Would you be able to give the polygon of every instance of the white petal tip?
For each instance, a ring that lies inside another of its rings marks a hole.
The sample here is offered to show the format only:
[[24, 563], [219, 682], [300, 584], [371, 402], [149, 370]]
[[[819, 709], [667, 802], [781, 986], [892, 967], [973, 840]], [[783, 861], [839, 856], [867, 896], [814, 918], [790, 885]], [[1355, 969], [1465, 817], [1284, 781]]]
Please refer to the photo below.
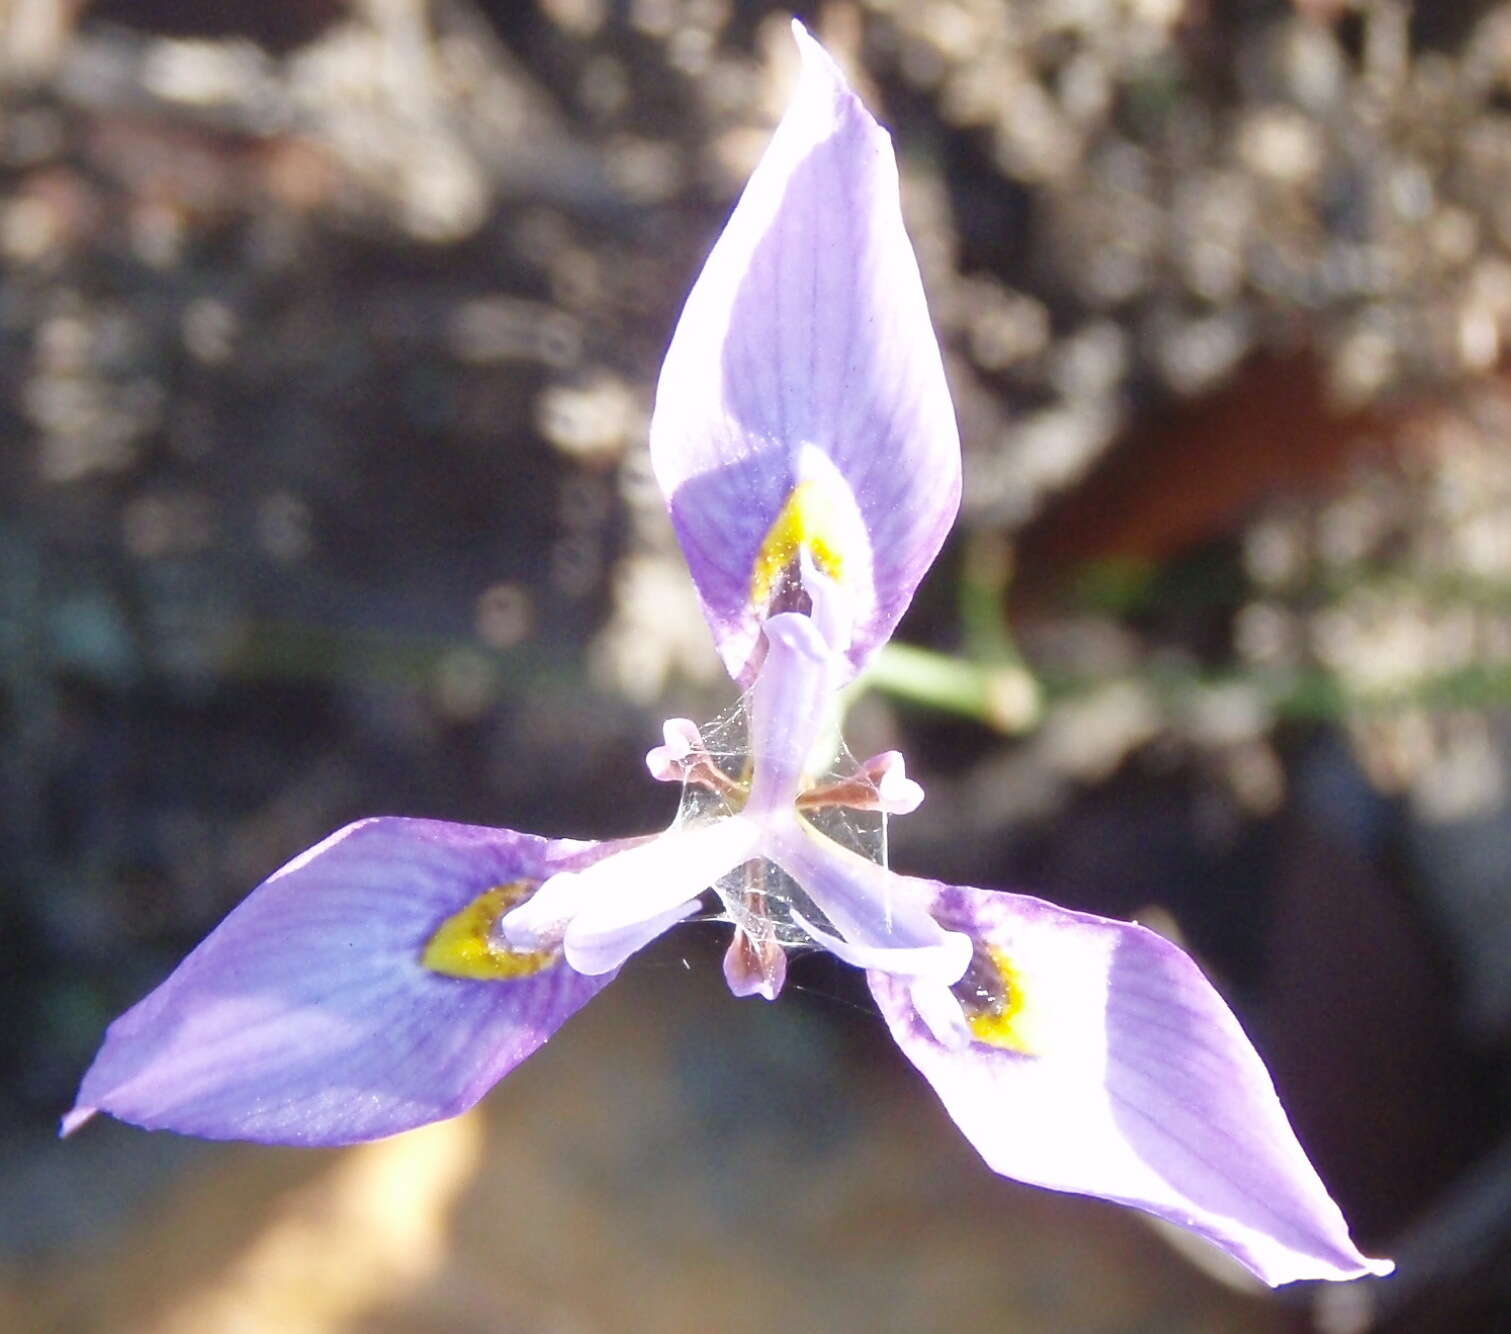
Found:
[[881, 753], [867, 760], [862, 767], [865, 774], [875, 788], [877, 808], [890, 815], [903, 815], [911, 813], [923, 803], [924, 792], [920, 784], [907, 777], [904, 757], [896, 750]]
[[913, 780], [905, 777], [899, 764], [895, 772], [884, 775], [877, 789], [881, 808], [886, 814], [901, 815], [913, 813], [924, 801], [924, 792], [920, 784]]
[[799, 48], [805, 71], [816, 70], [827, 76], [827, 81], [847, 87], [831, 54], [800, 20], [794, 18], [791, 22], [792, 33]]
[[66, 1138], [71, 1136], [97, 1115], [99, 1109], [94, 1107], [80, 1106], [71, 1110], [60, 1119], [59, 1138]]
[[763, 622], [762, 629], [771, 647], [786, 650], [808, 661], [822, 664], [831, 658], [831, 650], [813, 619], [806, 614], [795, 612], [779, 612]]
[[932, 982], [921, 981], [913, 984], [908, 991], [915, 1011], [936, 1041], [951, 1051], [962, 1051], [971, 1044], [972, 1037], [966, 1018], [960, 1004], [948, 987]]
[[[1253, 1270], [1262, 1282], [1273, 1288], [1297, 1282], [1313, 1282], [1349, 1284], [1357, 1280], [1388, 1277], [1396, 1268], [1392, 1260], [1378, 1260], [1358, 1255], [1356, 1264], [1347, 1266], [1331, 1263], [1318, 1264], [1314, 1259], [1303, 1265], [1284, 1265], [1274, 1268]], [[1330, 1320], [1326, 1323], [1328, 1328], [1365, 1328], [1364, 1324], [1336, 1322]], [[1356, 1309], [1353, 1304], [1355, 1300], [1361, 1300], [1367, 1306], [1370, 1298], [1357, 1299], [1341, 1296], [1327, 1301], [1348, 1303], [1351, 1311]], [[1342, 1294], [1348, 1292], [1347, 1288], [1328, 1290]]]
[[779, 995], [779, 990], [772, 982], [763, 978], [744, 984], [730, 983], [731, 994], [741, 999], [752, 996], [757, 996], [768, 1001], [775, 1001]]
[[658, 781], [681, 781], [685, 776], [685, 761], [703, 744], [697, 724], [686, 718], [674, 718], [665, 721], [663, 728], [664, 744], [653, 748], [646, 754], [646, 763], [651, 776]]
[[585, 882], [581, 872], [563, 871], [550, 876], [528, 900], [499, 918], [494, 928], [499, 939], [512, 950], [533, 951], [554, 947], [579, 905]]

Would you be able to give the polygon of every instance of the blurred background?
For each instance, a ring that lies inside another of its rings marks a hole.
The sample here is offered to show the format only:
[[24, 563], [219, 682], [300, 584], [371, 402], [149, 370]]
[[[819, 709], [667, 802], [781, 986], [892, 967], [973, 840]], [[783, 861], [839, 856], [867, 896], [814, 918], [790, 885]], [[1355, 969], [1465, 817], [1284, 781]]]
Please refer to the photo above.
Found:
[[784, 103], [797, 63], [781, 6], [731, 0], [0, 0], [0, 1330], [159, 1334], [537, 1331], [1472, 1331], [1511, 1328], [1511, 379], [1511, 3], [1346, 0], [844, 0], [798, 5], [897, 140], [905, 203], [958, 405], [968, 475], [961, 523], [848, 721], [857, 754], [900, 745], [929, 799], [890, 830], [893, 866], [1149, 922], [1185, 941], [1239, 1011], [1364, 1249], [1401, 1262], [1392, 1280], [1261, 1294], [1213, 1255], [1110, 1206], [1031, 1191], [990, 1175], [891, 1046], [857, 977], [825, 960], [801, 958], [777, 1007], [721, 995], [719, 930], [693, 927], [662, 943], [469, 1117], [350, 1152], [305, 1153], [200, 1144], [101, 1122], [63, 1146], [51, 1137], [108, 1020], [150, 988], [255, 882], [331, 829], [365, 813], [425, 815], [587, 837], [643, 832], [670, 820], [678, 794], [644, 776], [663, 716], [713, 717], [731, 703], [648, 469], [645, 438], [655, 373], [682, 300]]

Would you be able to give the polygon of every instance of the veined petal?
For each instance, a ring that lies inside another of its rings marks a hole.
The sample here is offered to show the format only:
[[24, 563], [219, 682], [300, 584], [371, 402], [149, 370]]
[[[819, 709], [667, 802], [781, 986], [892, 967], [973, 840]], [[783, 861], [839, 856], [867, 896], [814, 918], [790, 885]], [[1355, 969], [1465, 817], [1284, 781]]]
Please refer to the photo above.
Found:
[[955, 1050], [935, 1039], [911, 1002], [906, 981], [872, 971], [869, 984], [897, 1042], [934, 1087], [958, 1125], [994, 1170], [1031, 1184], [1098, 1196], [1146, 1210], [1205, 1236], [1272, 1285], [1303, 1279], [1342, 1279], [1391, 1272], [1391, 1262], [1365, 1259], [1351, 1243], [1344, 1220], [1296, 1141], [1264, 1066], [1233, 1015], [1191, 960], [1170, 942], [1137, 926], [1064, 910], [1029, 897], [939, 885], [932, 909], [942, 925], [967, 932], [978, 942], [977, 957], [954, 993], [962, 997], [973, 1041]]
[[895, 162], [888, 136], [864, 109], [828, 55], [795, 23], [804, 68], [794, 98], [691, 292], [663, 366], [651, 429], [653, 463], [721, 655], [732, 676], [748, 685], [759, 663], [761, 621], [773, 611], [794, 609], [805, 554], [846, 593], [855, 625], [845, 660], [855, 670], [889, 637], [956, 515], [960, 484], [960, 450], [954, 414], [915, 259], [902, 224]]
[[439, 930], [496, 886], [502, 894], [525, 893], [561, 865], [579, 865], [616, 847], [564, 844], [511, 831], [414, 819], [382, 818], [353, 824], [297, 858], [252, 892], [154, 992], [112, 1024], [65, 1124], [66, 1132], [101, 1110], [138, 1125], [210, 1137], [328, 1146], [381, 1137], [460, 1113], [550, 1037], [556, 1028], [612, 979], [578, 975], [555, 955], [521, 956], [486, 980], [431, 971], [422, 961]]

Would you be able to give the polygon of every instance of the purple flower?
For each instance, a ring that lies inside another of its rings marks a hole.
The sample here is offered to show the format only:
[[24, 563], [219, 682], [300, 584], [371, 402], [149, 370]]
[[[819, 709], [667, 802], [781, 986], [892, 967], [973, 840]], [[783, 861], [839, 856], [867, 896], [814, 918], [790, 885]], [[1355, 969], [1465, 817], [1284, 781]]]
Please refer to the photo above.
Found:
[[1227, 1007], [1184, 953], [1151, 932], [1024, 897], [894, 875], [881, 854], [881, 822], [923, 799], [895, 752], [856, 765], [834, 738], [835, 693], [889, 637], [954, 518], [960, 489], [960, 450], [945, 377], [901, 215], [891, 146], [820, 47], [796, 24], [804, 71], [794, 99], [692, 292], [664, 363], [651, 433], [654, 464], [723, 662], [747, 692], [736, 716], [708, 730], [674, 719], [647, 760], [653, 776], [685, 785], [678, 821], [656, 837], [593, 845], [428, 821], [382, 817], [350, 826], [294, 860], [252, 893], [157, 990], [113, 1024], [63, 1127], [70, 1131], [101, 1109], [138, 1125], [213, 1137], [328, 1146], [390, 1134], [465, 1110], [609, 982], [630, 955], [696, 911], [712, 889], [734, 931], [724, 969], [735, 993], [778, 996], [790, 945], [817, 945], [862, 969], [895, 1039], [993, 1169], [1023, 1181], [1128, 1203], [1205, 1235], [1269, 1283], [1389, 1273], [1391, 1263], [1363, 1258], [1292, 1133], [1262, 1063]]

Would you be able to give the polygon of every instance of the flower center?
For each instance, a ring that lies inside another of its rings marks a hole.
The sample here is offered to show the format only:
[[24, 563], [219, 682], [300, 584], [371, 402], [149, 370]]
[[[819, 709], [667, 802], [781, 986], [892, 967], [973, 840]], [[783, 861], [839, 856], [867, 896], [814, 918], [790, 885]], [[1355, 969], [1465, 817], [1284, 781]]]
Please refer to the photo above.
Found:
[[[836, 735], [834, 756], [822, 772], [806, 783], [795, 804], [806, 821], [835, 844], [883, 867], [887, 861], [886, 822], [875, 783]], [[686, 762], [683, 791], [674, 828], [693, 828], [740, 813], [749, 797], [753, 766], [746, 699], [713, 722], [698, 729], [702, 745]], [[793, 919], [793, 909], [804, 919], [828, 926], [828, 918], [795, 880], [766, 858], [756, 858], [730, 871], [713, 884], [728, 918], [758, 944], [773, 941], [784, 946], [810, 942], [806, 931]]]

